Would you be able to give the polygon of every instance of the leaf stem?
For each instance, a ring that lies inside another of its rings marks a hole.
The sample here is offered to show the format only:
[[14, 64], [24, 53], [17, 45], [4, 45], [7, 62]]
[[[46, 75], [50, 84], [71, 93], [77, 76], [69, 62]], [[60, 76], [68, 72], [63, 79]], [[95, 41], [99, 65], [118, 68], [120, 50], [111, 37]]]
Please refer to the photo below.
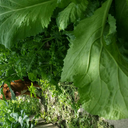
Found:
[[[104, 11], [104, 17], [103, 18], [102, 26], [103, 26], [101, 31], [101, 37], [103, 37], [103, 33], [105, 28], [106, 21], [108, 16], [108, 13], [111, 6], [113, 0], [109, 0], [107, 2], [106, 10]], [[103, 39], [101, 38], [101, 39]], [[101, 42], [102, 42], [102, 41]]]

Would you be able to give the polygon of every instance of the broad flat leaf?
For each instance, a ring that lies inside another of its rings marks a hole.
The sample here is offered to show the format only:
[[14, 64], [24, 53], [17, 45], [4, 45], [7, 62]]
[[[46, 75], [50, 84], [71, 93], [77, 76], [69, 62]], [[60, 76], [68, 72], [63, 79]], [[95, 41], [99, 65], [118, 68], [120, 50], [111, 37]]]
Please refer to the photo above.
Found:
[[4, 45], [5, 47], [10, 48], [13, 43], [14, 43], [20, 39], [24, 39], [26, 37], [34, 35], [42, 31], [43, 28], [48, 26], [52, 14], [54, 9], [55, 9], [57, 2], [56, 0], [9, 0], [3, 1], [5, 0], [0, 0], [0, 35], [1, 33], [0, 39], [0, 43]]
[[116, 0], [115, 2], [116, 12], [116, 16], [117, 24], [118, 28], [117, 26], [118, 34], [121, 38], [122, 37], [126, 38], [128, 41], [128, 37], [126, 33], [128, 33], [128, 0]]
[[72, 23], [76, 21], [78, 18], [79, 17], [80, 18], [83, 12], [86, 10], [88, 2], [86, 1], [88, 0], [83, 0], [85, 1], [78, 4], [73, 3], [75, 2], [70, 3], [63, 11], [59, 13], [59, 15], [57, 19], [57, 23], [60, 29], [64, 30], [68, 25], [70, 22]]
[[107, 118], [108, 119], [115, 119], [128, 118], [128, 65], [122, 58], [115, 43], [116, 40], [111, 43], [107, 45], [103, 37], [104, 37], [103, 34], [105, 30], [105, 25], [108, 14], [109, 8], [111, 4], [112, 0], [109, 0], [104, 3], [102, 7], [97, 10], [94, 14], [94, 15], [81, 21], [74, 31], [76, 38], [68, 51], [67, 55], [64, 61], [64, 66], [63, 71], [61, 77], [61, 81], [67, 81], [74, 82], [74, 85], [78, 87], [78, 89], [80, 96], [81, 101], [85, 110], [92, 114]]

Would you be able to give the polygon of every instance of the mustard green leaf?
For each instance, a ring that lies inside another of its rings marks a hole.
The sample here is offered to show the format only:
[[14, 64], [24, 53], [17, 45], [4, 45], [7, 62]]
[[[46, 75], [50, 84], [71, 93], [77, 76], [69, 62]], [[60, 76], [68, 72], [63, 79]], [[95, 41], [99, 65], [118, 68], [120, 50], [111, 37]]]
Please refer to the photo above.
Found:
[[[43, 28], [48, 26], [49, 23], [51, 19], [51, 16], [56, 6], [57, 2], [56, 0], [9, 0], [3, 1], [5, 0], [0, 0], [0, 33], [1, 31], [0, 43], [4, 45], [5, 47], [10, 48], [12, 44], [20, 39], [24, 39], [25, 37], [32, 36], [42, 31]], [[51, 9], [48, 9], [49, 8]]]
[[87, 0], [86, 0], [82, 2], [77, 4], [73, 2], [70, 3], [63, 11], [59, 13], [57, 20], [57, 23], [60, 29], [64, 30], [66, 28], [70, 22], [73, 23], [80, 18], [82, 14], [86, 9], [88, 4]]
[[87, 18], [80, 22], [74, 31], [74, 34], [76, 38], [73, 42], [70, 48], [64, 61], [64, 66], [63, 71], [61, 77], [61, 81], [65, 81], [74, 82], [74, 85], [78, 87], [78, 89], [80, 96], [80, 100], [83, 105], [84, 109], [90, 113], [95, 115], [99, 115], [100, 117], [104, 117], [108, 119], [115, 119], [128, 118], [128, 91], [128, 64], [122, 57], [116, 45], [116, 40], [112, 40], [114, 41], [107, 46], [106, 41], [104, 38], [105, 28], [109, 10], [112, 0], [107, 0], [103, 5], [103, 6], [96, 11], [93, 16]]

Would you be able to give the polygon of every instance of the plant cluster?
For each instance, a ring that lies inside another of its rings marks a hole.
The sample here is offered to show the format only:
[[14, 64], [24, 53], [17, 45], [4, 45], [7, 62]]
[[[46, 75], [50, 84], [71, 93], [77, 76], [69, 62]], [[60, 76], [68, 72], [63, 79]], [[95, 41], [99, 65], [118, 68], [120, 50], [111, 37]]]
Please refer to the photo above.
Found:
[[35, 81], [42, 77], [47, 79], [50, 81], [59, 81], [62, 69], [63, 63], [62, 59], [63, 60], [66, 54], [66, 53], [68, 46], [68, 40], [66, 39], [64, 34], [58, 30], [57, 26], [53, 22], [49, 27], [49, 28], [43, 30], [43, 32], [35, 36], [29, 37], [25, 39], [20, 41], [10, 50], [3, 47], [1, 47], [0, 60], [0, 70], [1, 70], [0, 74], [5, 82], [8, 82], [19, 78], [23, 78], [24, 76], [28, 76], [30, 80]]
[[44, 90], [42, 91], [46, 92], [43, 94], [46, 100], [45, 104], [47, 105], [47, 111], [44, 111], [41, 115], [41, 116], [46, 123], [51, 123], [56, 124], [61, 128], [99, 128], [115, 128], [106, 122], [101, 119], [101, 118], [97, 116], [93, 116], [88, 113], [84, 111], [83, 112], [79, 112], [80, 107], [79, 102], [77, 102], [79, 98], [79, 95], [77, 91], [77, 88], [70, 83], [59, 83], [58, 87], [59, 86], [61, 90], [61, 94], [59, 90], [58, 92], [55, 86], [49, 84], [48, 81], [45, 81], [41, 80], [41, 84], [42, 82], [44, 86]]
[[40, 109], [39, 102], [33, 98], [26, 98], [28, 99], [24, 101], [23, 99], [20, 99], [16, 101], [13, 101], [5, 102], [1, 100], [0, 103], [1, 106], [0, 111], [1, 118], [0, 119], [0, 128], [6, 128], [4, 127], [9, 128], [34, 128], [35, 124], [35, 122], [33, 121], [30, 122], [30, 120], [29, 116], [33, 114], [37, 114], [38, 115]]
[[[95, 128], [113, 128], [113, 126], [111, 126], [106, 122], [105, 122], [100, 118], [97, 116], [93, 116], [85, 112], [78, 112], [80, 108], [79, 102], [77, 102], [79, 98], [79, 95], [77, 91], [77, 88], [70, 83], [59, 83], [58, 87], [62, 90], [61, 91], [57, 90], [55, 86], [50, 84], [48, 81], [40, 80], [41, 84], [43, 84], [43, 91], [42, 95], [46, 98], [44, 103], [47, 107], [47, 111], [43, 110], [43, 112], [40, 111], [41, 107], [38, 99], [32, 98], [28, 97], [30, 96], [25, 96], [19, 97], [14, 102], [14, 100], [6, 102], [5, 102], [1, 100], [0, 103], [1, 107], [0, 112], [1, 118], [0, 120], [1, 124], [1, 128], [5, 127], [9, 128], [12, 126], [16, 128], [19, 127], [25, 128], [34, 127], [36, 124], [35, 120], [39, 117], [43, 118], [44, 121], [45, 119], [45, 123], [50, 123], [57, 124], [59, 127], [64, 128]], [[28, 118], [32, 115], [34, 115], [33, 121], [29, 122], [30, 118]]]
[[13, 112], [20, 112], [20, 110], [23, 110], [28, 116], [36, 114], [38, 114], [39, 110], [40, 112], [40, 107], [39, 100], [32, 97], [26, 96], [21, 96], [23, 97], [18, 97], [17, 100], [14, 100], [8, 101], [8, 105], [9, 103], [8, 108]]
[[[0, 38], [0, 75], [8, 84], [12, 79], [21, 78], [24, 76], [28, 75], [31, 80], [36, 80], [41, 77], [47, 79], [57, 85], [58, 81], [65, 82], [73, 82], [78, 89], [80, 96], [80, 101], [86, 111], [92, 114], [101, 116], [110, 119], [115, 119], [128, 118], [128, 99], [127, 101], [128, 93], [128, 55], [127, 48], [128, 36], [127, 38], [128, 27], [127, 23], [128, 19], [127, 13], [128, 1], [126, 0], [66, 0], [33, 0], [29, 1], [21, 0], [5, 0], [7, 1], [0, 0], [0, 29], [1, 33]], [[64, 59], [64, 65], [62, 64]]]

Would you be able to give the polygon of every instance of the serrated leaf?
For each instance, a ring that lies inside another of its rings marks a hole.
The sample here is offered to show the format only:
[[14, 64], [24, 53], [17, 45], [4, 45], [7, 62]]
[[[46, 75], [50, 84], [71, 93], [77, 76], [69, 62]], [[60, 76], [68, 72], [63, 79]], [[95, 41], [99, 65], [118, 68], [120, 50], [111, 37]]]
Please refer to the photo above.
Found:
[[116, 33], [116, 21], [114, 17], [113, 16], [109, 14], [108, 17], [108, 22], [110, 26], [109, 33], [107, 34], [112, 35], [110, 34]]
[[115, 38], [115, 35], [117, 31], [116, 30], [116, 22], [115, 18], [111, 15], [109, 13], [108, 17], [108, 21], [109, 27], [108, 33], [105, 37], [106, 43], [108, 46], [111, 42], [112, 44], [113, 38]]
[[76, 28], [74, 32], [76, 38], [70, 48], [67, 55], [65, 60], [64, 61], [64, 66], [61, 78], [61, 81], [69, 81], [74, 82], [74, 85], [78, 87], [78, 90], [80, 94], [81, 101], [85, 110], [92, 114], [107, 118], [108, 119], [115, 119], [128, 118], [128, 99], [127, 101], [128, 95], [128, 65], [125, 61], [120, 54], [116, 45], [114, 41], [110, 45], [106, 45], [106, 43], [104, 39], [103, 38], [104, 34], [103, 36], [107, 15], [108, 17], [108, 13], [112, 0], [109, 0], [103, 4], [103, 6], [96, 11], [93, 16], [82, 21], [80, 23]]
[[76, 4], [73, 2], [68, 5], [63, 11], [59, 13], [59, 15], [57, 19], [57, 23], [60, 29], [64, 30], [68, 25], [70, 22], [72, 23], [76, 21], [77, 19], [81, 17], [82, 13], [86, 10], [88, 2], [86, 1], [88, 0], [85, 0], [85, 1], [78, 4]]
[[[52, 14], [54, 9], [55, 9], [57, 3], [56, 0], [16, 0], [9, 0], [3, 1], [5, 0], [0, 0], [0, 30], [1, 34], [0, 39], [0, 43], [4, 45], [5, 47], [10, 48], [13, 43], [18, 41], [20, 39], [24, 39], [25, 37], [32, 36], [42, 31], [43, 28], [48, 26]], [[51, 9], [48, 9], [49, 8]]]

